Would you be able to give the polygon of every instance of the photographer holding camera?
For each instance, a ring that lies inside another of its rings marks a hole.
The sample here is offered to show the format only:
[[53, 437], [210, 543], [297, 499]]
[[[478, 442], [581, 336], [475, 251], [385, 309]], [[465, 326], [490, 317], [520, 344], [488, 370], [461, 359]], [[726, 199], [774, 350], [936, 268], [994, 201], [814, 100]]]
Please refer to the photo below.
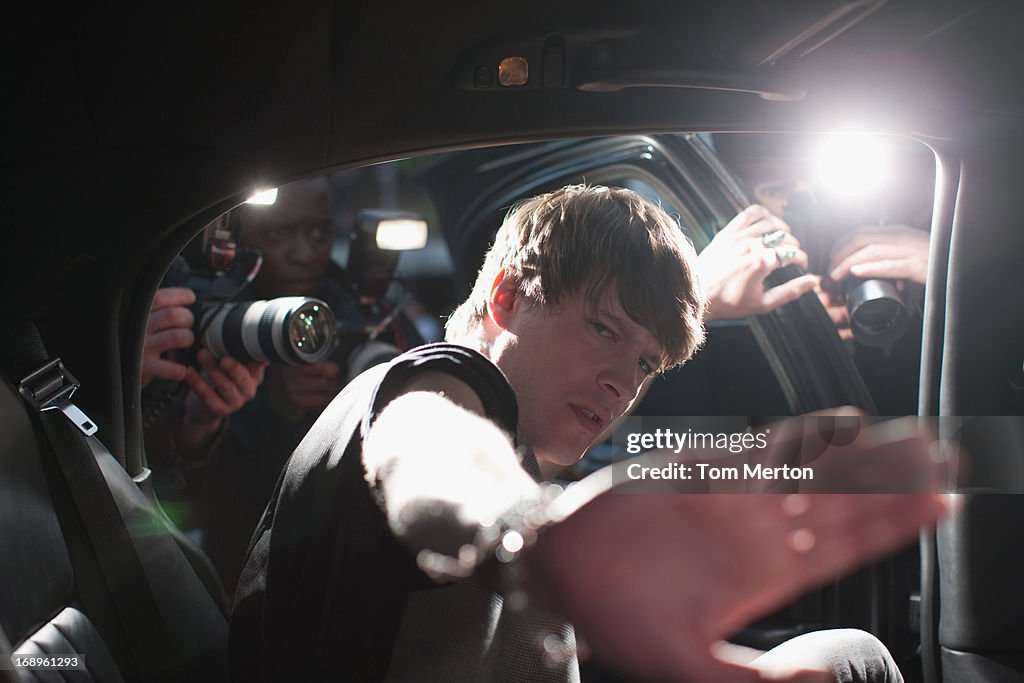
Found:
[[[903, 225], [867, 225], [858, 227], [838, 240], [832, 251], [828, 274], [832, 281], [842, 283], [850, 278], [871, 279], [879, 278], [905, 281], [922, 287], [926, 284], [928, 265], [929, 236], [927, 232]], [[849, 340], [854, 338], [846, 303], [827, 291], [821, 290], [819, 295], [843, 339]]]
[[[147, 430], [147, 444], [155, 470], [170, 463], [177, 491], [168, 486], [164, 475], [164, 498], [184, 500], [184, 525], [199, 528], [203, 548], [211, 558], [229, 592], [233, 589], [251, 533], [264, 509], [284, 462], [322, 411], [346, 383], [352, 364], [364, 367], [391, 359], [404, 348], [421, 343], [414, 327], [400, 311], [387, 316], [387, 308], [330, 259], [335, 236], [332, 215], [332, 186], [325, 176], [280, 187], [272, 204], [245, 203], [217, 222], [205, 248], [204, 262], [217, 260], [218, 248], [232, 256], [219, 262], [215, 276], [197, 276], [195, 267], [184, 266], [175, 278], [186, 287], [164, 287], [157, 293], [148, 325], [143, 366], [144, 385], [155, 378], [186, 383], [190, 390], [162, 420], [160, 428]], [[195, 368], [161, 357], [165, 352], [192, 348], [201, 336]], [[270, 317], [278, 321], [273, 344], [263, 337], [271, 332]], [[364, 329], [379, 328], [368, 343]], [[269, 363], [247, 359], [265, 353]], [[176, 446], [168, 459], [168, 444]], [[169, 429], [176, 438], [165, 438]]]
[[[798, 238], [807, 263], [798, 263], [815, 279], [814, 289], [844, 343], [882, 415], [914, 414], [917, 409], [924, 293], [928, 266], [929, 232], [914, 227], [929, 224], [935, 160], [926, 148], [886, 139], [880, 159], [888, 160], [873, 167], [873, 176], [847, 178], [848, 188], [821, 170], [829, 138], [787, 134], [714, 134], [715, 153], [742, 182], [750, 198], [787, 223]], [[833, 155], [833, 159], [857, 167], [845, 155]], [[892, 177], [887, 183], [876, 180], [885, 173]], [[875, 178], [874, 186], [864, 180]]]
[[[244, 205], [235, 210], [239, 214], [240, 244], [257, 249], [263, 256], [263, 266], [247, 293], [249, 298], [266, 299], [289, 296], [318, 295], [336, 310], [350, 304], [347, 297], [326, 278], [334, 235], [330, 205], [330, 185], [323, 177], [279, 188], [276, 202], [271, 206]], [[298, 421], [312, 412], [310, 423], [343, 386], [340, 362], [337, 357], [309, 365], [274, 364], [269, 371], [267, 390], [274, 400], [276, 411], [289, 422]]]
[[240, 362], [228, 356], [217, 360], [210, 351], [201, 348], [197, 355], [198, 369], [161, 357], [166, 352], [190, 349], [194, 343], [194, 313], [188, 308], [196, 302], [195, 292], [185, 287], [168, 287], [158, 290], [152, 306], [146, 332], [142, 370], [142, 387], [146, 387], [154, 380], [186, 382], [190, 389], [185, 398], [181, 418], [173, 435], [174, 459], [183, 464], [195, 461], [213, 441], [222, 428], [226, 418], [237, 411], [255, 396], [259, 386], [263, 381], [267, 364], [260, 362]]

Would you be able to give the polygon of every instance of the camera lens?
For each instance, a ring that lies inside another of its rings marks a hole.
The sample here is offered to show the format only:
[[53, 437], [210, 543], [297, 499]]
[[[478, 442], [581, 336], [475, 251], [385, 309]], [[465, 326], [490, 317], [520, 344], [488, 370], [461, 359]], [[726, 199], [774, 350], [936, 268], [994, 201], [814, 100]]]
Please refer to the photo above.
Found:
[[876, 279], [858, 280], [852, 277], [849, 282], [846, 296], [851, 328], [857, 341], [868, 346], [883, 348], [888, 346], [903, 336], [909, 325], [909, 314], [894, 283], [888, 280]]
[[902, 307], [899, 303], [891, 299], [875, 299], [877, 300], [863, 302], [853, 313], [855, 323], [864, 333], [875, 334], [881, 333], [893, 326], [901, 315]]
[[292, 313], [287, 324], [288, 348], [294, 351], [297, 356], [314, 358], [321, 356], [323, 348], [332, 349], [335, 326], [334, 316], [324, 302], [316, 301], [307, 301]]
[[325, 360], [336, 347], [335, 316], [325, 302], [311, 297], [284, 297], [276, 299], [215, 305], [202, 314], [203, 345], [218, 357], [229, 356], [244, 361], [276, 362], [297, 365], [311, 365]]

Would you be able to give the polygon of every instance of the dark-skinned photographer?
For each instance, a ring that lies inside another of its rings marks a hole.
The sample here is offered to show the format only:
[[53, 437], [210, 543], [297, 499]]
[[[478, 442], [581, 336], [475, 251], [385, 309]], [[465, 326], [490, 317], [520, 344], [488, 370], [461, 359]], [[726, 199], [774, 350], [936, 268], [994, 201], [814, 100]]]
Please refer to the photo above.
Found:
[[[162, 357], [167, 351], [192, 348], [196, 332], [195, 293], [186, 287], [161, 288], [154, 301], [144, 351], [143, 377], [185, 382], [190, 390], [164, 423], [163, 430], [173, 429], [176, 456], [170, 459], [177, 491], [164, 484], [165, 497], [178, 498], [183, 504], [179, 522], [198, 529], [202, 546], [210, 557], [230, 594], [233, 588], [249, 538], [269, 498], [284, 462], [322, 411], [346, 383], [351, 353], [362, 340], [357, 334], [342, 334], [334, 351], [320, 361], [300, 364], [243, 362], [226, 354], [218, 360], [207, 348], [198, 349], [195, 368]], [[361, 329], [375, 321], [358, 289], [330, 258], [335, 235], [332, 217], [332, 187], [329, 178], [322, 176], [280, 187], [272, 204], [245, 203], [217, 221], [220, 229], [230, 228], [232, 240], [237, 240], [238, 256], [259, 254], [259, 266], [253, 279], [234, 298], [239, 301], [273, 300], [282, 297], [314, 297], [326, 303], [346, 329]], [[154, 470], [169, 460], [158, 455], [169, 441], [151, 429], [146, 435]], [[369, 362], [388, 360], [400, 351], [381, 342]], [[403, 325], [402, 341], [419, 343], [411, 325], [399, 314], [392, 325]], [[391, 327], [380, 336], [388, 339]]]

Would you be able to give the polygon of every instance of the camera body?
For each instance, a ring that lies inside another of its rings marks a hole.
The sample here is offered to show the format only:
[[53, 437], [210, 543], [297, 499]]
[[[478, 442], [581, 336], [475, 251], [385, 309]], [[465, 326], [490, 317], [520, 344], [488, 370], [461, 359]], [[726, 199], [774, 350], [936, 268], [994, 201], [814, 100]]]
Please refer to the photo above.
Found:
[[399, 281], [396, 273], [402, 252], [424, 248], [427, 237], [427, 223], [418, 213], [393, 209], [362, 209], [357, 215], [355, 229], [344, 244], [344, 257], [340, 254], [329, 263], [328, 272], [334, 274], [330, 281], [342, 285], [352, 303], [337, 311], [339, 346], [348, 382], [370, 367], [400, 355], [401, 351], [424, 343], [424, 339], [406, 314], [405, 307], [408, 297], [397, 300], [389, 295], [392, 285]]
[[325, 360], [337, 345], [337, 325], [333, 312], [325, 302], [312, 297], [283, 297], [269, 300], [237, 301], [238, 296], [258, 271], [262, 258], [258, 251], [238, 247], [231, 239], [214, 235], [199, 256], [193, 259], [195, 266], [184, 255], [175, 258], [164, 280], [165, 286], [180, 286], [190, 288], [197, 297], [192, 309], [194, 315], [196, 344], [180, 361], [191, 365], [199, 346], [206, 348], [217, 357], [230, 356], [244, 362], [255, 361], [296, 365], [311, 365]]

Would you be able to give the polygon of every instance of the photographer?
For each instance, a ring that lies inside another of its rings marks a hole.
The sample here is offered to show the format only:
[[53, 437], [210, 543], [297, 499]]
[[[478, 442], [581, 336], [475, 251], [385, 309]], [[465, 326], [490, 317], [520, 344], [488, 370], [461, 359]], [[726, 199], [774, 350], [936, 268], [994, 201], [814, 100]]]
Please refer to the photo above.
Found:
[[[194, 457], [176, 471], [177, 495], [184, 494], [187, 520], [201, 530], [202, 545], [216, 567], [227, 590], [231, 593], [252, 531], [260, 517], [286, 459], [324, 409], [346, 383], [353, 362], [361, 368], [391, 359], [403, 349], [422, 343], [413, 325], [402, 313], [394, 314], [389, 326], [377, 324], [389, 313], [382, 303], [362, 292], [330, 258], [335, 236], [332, 218], [332, 186], [325, 176], [280, 187], [273, 204], [242, 204], [220, 222], [220, 227], [230, 225], [240, 253], [257, 254], [263, 259], [254, 278], [236, 297], [247, 301], [296, 296], [316, 297], [328, 305], [341, 325], [338, 345], [326, 359], [309, 364], [245, 364], [226, 355], [218, 362], [207, 349], [199, 349], [196, 362], [212, 384], [205, 383], [198, 371], [160, 358], [161, 352], [193, 345], [195, 316], [187, 307], [195, 302], [195, 294], [187, 288], [163, 288], [155, 300], [146, 343], [144, 375], [187, 382], [191, 388], [175, 428], [182, 443], [194, 444]], [[382, 328], [376, 341], [365, 344], [363, 330], [375, 324]], [[358, 347], [367, 349], [368, 353], [352, 354]]]
[[897, 179], [870, 192], [851, 192], [845, 187], [827, 187], [820, 170], [824, 139], [807, 136], [784, 134], [715, 134], [714, 145], [719, 158], [741, 179], [749, 196], [792, 227], [792, 233], [798, 235], [803, 262], [795, 261], [810, 273], [789, 282], [814, 278], [814, 289], [850, 353], [881, 415], [916, 414], [921, 348], [923, 292], [927, 272], [929, 233], [911, 226], [929, 224], [935, 163], [927, 149], [887, 142], [889, 152], [888, 171]]
[[[331, 188], [325, 176], [279, 188], [275, 204], [267, 206], [245, 204], [237, 209], [240, 244], [257, 250], [263, 255], [263, 265], [246, 294], [248, 298], [263, 299], [301, 295], [318, 296], [330, 305], [340, 320], [360, 315], [355, 301], [339, 280], [339, 276], [329, 277], [330, 254], [334, 236], [331, 214]], [[302, 424], [302, 434], [344, 385], [341, 353], [335, 353], [333, 358], [311, 365], [274, 365], [268, 372], [267, 391], [273, 402], [273, 411], [283, 422]]]

